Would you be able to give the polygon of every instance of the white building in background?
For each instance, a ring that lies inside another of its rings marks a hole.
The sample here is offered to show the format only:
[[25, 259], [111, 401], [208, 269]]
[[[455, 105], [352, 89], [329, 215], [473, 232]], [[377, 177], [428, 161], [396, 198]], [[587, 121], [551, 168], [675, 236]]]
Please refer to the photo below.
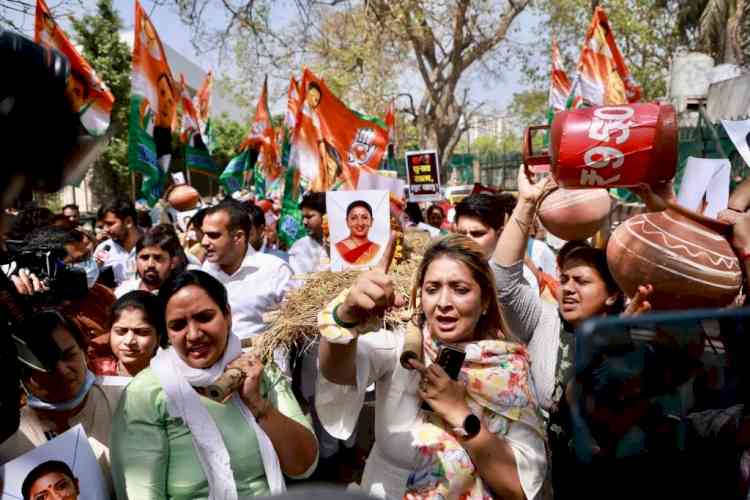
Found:
[[507, 117], [496, 114], [487, 114], [473, 116], [470, 122], [469, 133], [472, 140], [482, 136], [488, 136], [500, 139], [509, 130], [509, 125]]
[[[184, 74], [189, 93], [194, 95], [205, 79], [208, 72], [190, 60], [162, 41], [163, 46], [174, 78], [179, 79], [180, 73]], [[215, 78], [212, 96], [211, 117], [217, 117], [226, 114], [229, 119], [242, 123], [249, 123], [250, 113], [247, 109], [243, 109], [233, 102], [232, 98], [221, 91]], [[82, 212], [93, 212], [97, 207], [93, 207], [93, 198], [90, 186], [92, 172], [90, 169], [83, 181], [77, 187], [69, 186], [64, 188], [61, 192], [62, 201], [63, 205], [73, 203], [77, 204]], [[132, 51], [134, 35], [132, 31], [125, 31], [120, 33], [120, 38]]]

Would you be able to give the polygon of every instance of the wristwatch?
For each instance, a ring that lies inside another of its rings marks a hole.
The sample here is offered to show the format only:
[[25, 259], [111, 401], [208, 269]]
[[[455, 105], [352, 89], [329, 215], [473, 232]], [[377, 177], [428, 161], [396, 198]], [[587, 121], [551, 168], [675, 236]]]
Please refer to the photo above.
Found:
[[465, 440], [469, 440], [475, 436], [480, 432], [481, 428], [481, 421], [477, 416], [473, 414], [468, 414], [464, 420], [462, 425], [453, 428], [453, 434], [460, 437]]

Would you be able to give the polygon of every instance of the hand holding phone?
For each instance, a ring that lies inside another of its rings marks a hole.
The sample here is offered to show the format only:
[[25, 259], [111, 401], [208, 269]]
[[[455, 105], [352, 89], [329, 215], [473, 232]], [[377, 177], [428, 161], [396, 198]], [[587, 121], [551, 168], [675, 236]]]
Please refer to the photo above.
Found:
[[[466, 354], [463, 350], [447, 345], [441, 348], [435, 363], [441, 367], [452, 380], [457, 380], [462, 366], [466, 356]], [[422, 410], [431, 412], [433, 411], [431, 407], [427, 402], [423, 402], [421, 406]]]

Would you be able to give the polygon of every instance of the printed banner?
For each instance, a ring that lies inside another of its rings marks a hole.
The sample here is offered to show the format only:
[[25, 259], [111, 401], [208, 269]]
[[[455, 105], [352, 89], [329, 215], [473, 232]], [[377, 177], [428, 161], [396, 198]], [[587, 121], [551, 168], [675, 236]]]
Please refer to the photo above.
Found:
[[132, 88], [128, 152], [130, 169], [141, 173], [144, 177], [141, 193], [148, 203], [153, 205], [162, 194], [162, 189], [171, 157], [172, 130], [176, 115], [177, 98], [181, 94], [172, 76], [162, 44], [154, 27], [137, 0], [135, 4], [135, 24], [133, 54]]
[[407, 151], [405, 157], [406, 157], [407, 179], [409, 187], [409, 201], [434, 201], [441, 200], [442, 196], [440, 190], [439, 165], [437, 152], [433, 150], [424, 150], [420, 151]]
[[251, 149], [258, 151], [258, 160], [255, 166], [254, 174], [256, 197], [260, 199], [266, 199], [266, 188], [279, 179], [281, 172], [280, 158], [276, 136], [271, 119], [267, 101], [267, 76], [263, 85], [250, 131], [240, 146], [240, 150]]
[[257, 159], [257, 154], [256, 150], [246, 149], [238, 155], [231, 159], [224, 170], [219, 177], [220, 184], [228, 195], [245, 188], [245, 173], [251, 170]]
[[79, 115], [82, 126], [90, 135], [99, 136], [105, 134], [109, 126], [114, 97], [106, 85], [97, 75], [91, 66], [81, 55], [52, 17], [44, 0], [37, 0], [35, 22], [35, 42], [49, 46], [61, 52], [70, 62], [71, 71], [67, 78], [66, 95]]
[[626, 104], [640, 101], [642, 91], [640, 87], [631, 76], [615, 40], [604, 9], [598, 5], [595, 12], [585, 38], [570, 99], [580, 96], [589, 106]]
[[314, 191], [327, 191], [339, 189], [356, 189], [359, 170], [375, 171], [379, 169], [388, 144], [388, 136], [382, 121], [354, 112], [345, 106], [328, 88], [323, 81], [306, 69], [303, 75], [301, 90], [301, 106], [297, 114], [293, 142], [303, 185]]
[[[200, 93], [206, 86], [207, 81], [210, 86], [211, 73], [209, 73], [202, 87], [193, 100], [189, 95], [184, 77], [181, 73], [181, 100], [183, 108], [182, 123], [180, 138], [185, 147], [185, 165], [188, 169], [210, 175], [218, 175], [221, 171], [214, 162], [209, 152], [205, 134], [206, 128], [197, 108], [203, 104], [208, 105], [206, 101], [201, 103]], [[207, 116], [208, 109], [205, 110]]]

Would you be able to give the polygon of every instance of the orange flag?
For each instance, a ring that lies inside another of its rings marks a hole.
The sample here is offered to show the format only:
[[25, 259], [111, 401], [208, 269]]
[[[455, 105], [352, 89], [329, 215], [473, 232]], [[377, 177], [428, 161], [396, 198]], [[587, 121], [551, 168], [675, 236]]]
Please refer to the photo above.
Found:
[[281, 172], [279, 153], [275, 132], [272, 124], [267, 101], [267, 78], [266, 76], [256, 109], [256, 111], [250, 131], [240, 146], [240, 151], [247, 148], [259, 150], [258, 162], [261, 166], [263, 176], [267, 182], [276, 180], [279, 176]]
[[631, 76], [616, 42], [605, 12], [602, 6], [597, 6], [592, 21], [585, 37], [584, 44], [578, 65], [576, 79], [573, 85], [573, 93], [581, 97], [588, 105], [613, 105], [639, 101], [641, 97], [641, 89]]
[[303, 183], [312, 191], [326, 191], [338, 189], [356, 189], [360, 168], [373, 172], [379, 168], [388, 143], [388, 135], [385, 127], [366, 117], [349, 109], [328, 89], [323, 80], [319, 79], [309, 70], [305, 68], [301, 86], [301, 106], [297, 113], [295, 133], [293, 137], [293, 143]]
[[180, 137], [182, 143], [187, 144], [192, 141], [194, 137], [199, 131], [199, 119], [197, 111], [188, 92], [184, 74], [180, 74], [181, 90], [181, 103], [183, 108], [182, 123]]
[[71, 68], [71, 72], [68, 76], [66, 94], [73, 104], [75, 109], [79, 114], [81, 123], [88, 133], [95, 136], [102, 136], [109, 127], [112, 107], [115, 99], [106, 85], [97, 75], [91, 66], [81, 55], [52, 17], [44, 0], [37, 0], [35, 20], [35, 42], [49, 46], [61, 52], [69, 61]]

